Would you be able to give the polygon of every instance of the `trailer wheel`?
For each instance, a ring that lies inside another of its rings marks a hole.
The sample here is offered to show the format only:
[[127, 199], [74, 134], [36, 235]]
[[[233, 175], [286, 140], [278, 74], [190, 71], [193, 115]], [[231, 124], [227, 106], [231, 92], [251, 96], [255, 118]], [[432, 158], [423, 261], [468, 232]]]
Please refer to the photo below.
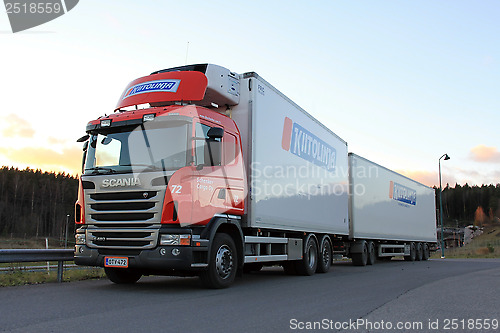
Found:
[[105, 267], [104, 270], [106, 275], [111, 282], [118, 284], [132, 284], [136, 282], [140, 279], [142, 275], [139, 271], [129, 268], [117, 268]]
[[368, 253], [367, 260], [367, 265], [371, 265], [375, 264], [376, 259], [375, 246], [374, 242], [370, 241], [367, 244]]
[[423, 246], [423, 255], [422, 260], [428, 260], [430, 256], [430, 251], [429, 247], [427, 243], [424, 243]]
[[358, 266], [366, 266], [368, 259], [368, 249], [367, 245], [365, 241], [363, 241], [363, 249], [361, 253], [352, 253], [352, 259], [353, 265]]
[[305, 275], [309, 276], [315, 274], [318, 263], [318, 247], [315, 240], [311, 235], [307, 239], [305, 248], [302, 260], [296, 261], [296, 270], [299, 275]]
[[232, 238], [227, 234], [223, 233], [219, 233], [215, 235], [211, 249], [209, 261], [207, 270], [204, 271], [199, 275], [203, 285], [208, 288], [218, 289], [227, 287], [233, 283], [235, 279], [238, 265], [238, 261], [236, 247]]
[[422, 243], [417, 243], [416, 246], [416, 261], [421, 261], [423, 258], [423, 248]]
[[408, 256], [404, 256], [404, 260], [409, 261], [415, 261], [416, 257], [416, 248], [415, 243], [412, 242], [410, 245], [410, 255]]
[[322, 239], [319, 254], [319, 259], [317, 267], [316, 272], [321, 273], [327, 273], [329, 270], [331, 266], [332, 260], [332, 248], [328, 236], [324, 236]]

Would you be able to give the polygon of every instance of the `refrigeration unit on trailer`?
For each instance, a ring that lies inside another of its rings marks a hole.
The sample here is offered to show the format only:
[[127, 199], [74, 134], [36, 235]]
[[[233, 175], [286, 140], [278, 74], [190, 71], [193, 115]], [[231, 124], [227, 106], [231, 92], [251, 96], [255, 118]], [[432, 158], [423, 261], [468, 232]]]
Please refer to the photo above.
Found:
[[[404, 227], [380, 237], [370, 237], [370, 224], [363, 220], [363, 199], [348, 194], [352, 189], [346, 142], [302, 109], [255, 73], [238, 74], [216, 65], [202, 64], [178, 67], [154, 72], [131, 82], [120, 97], [113, 114], [96, 119], [88, 123], [85, 135], [79, 141], [84, 143], [84, 163], [75, 211], [76, 235], [75, 262], [80, 265], [101, 266], [112, 281], [118, 283], [134, 283], [143, 275], [199, 275], [206, 286], [220, 288], [231, 284], [238, 272], [258, 270], [264, 265], [282, 265], [287, 272], [308, 275], [329, 270], [335, 250], [355, 259], [363, 254], [365, 245], [377, 247], [381, 257], [390, 253], [394, 255], [433, 240], [416, 236], [428, 234], [414, 225], [403, 239]], [[417, 191], [418, 208], [425, 209], [416, 185], [408, 185], [396, 177], [394, 183]], [[401, 194], [402, 188], [395, 185], [393, 193]], [[411, 207], [397, 214], [413, 212]], [[349, 206], [356, 210], [349, 215]], [[375, 224], [388, 222], [372, 220]], [[355, 226], [359, 214], [360, 224]]]

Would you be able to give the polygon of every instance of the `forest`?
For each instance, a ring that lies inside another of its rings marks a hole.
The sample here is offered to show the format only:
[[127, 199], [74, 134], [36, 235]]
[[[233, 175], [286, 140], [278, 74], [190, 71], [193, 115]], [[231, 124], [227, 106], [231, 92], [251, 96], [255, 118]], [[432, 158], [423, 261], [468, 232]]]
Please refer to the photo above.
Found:
[[29, 169], [21, 170], [15, 168], [1, 167], [0, 172], [0, 237], [32, 238], [47, 237], [62, 239], [65, 230], [67, 219], [69, 227], [68, 231], [70, 236], [74, 229], [74, 205], [77, 199], [78, 179], [64, 173], [52, 173]]
[[[7, 238], [36, 238], [47, 237], [63, 239], [67, 221], [69, 226], [68, 232], [71, 236], [74, 231], [74, 205], [77, 198], [78, 181], [76, 177], [62, 173], [52, 173], [29, 169], [20, 170], [16, 168], [2, 167], [0, 171], [0, 237]], [[446, 186], [442, 192], [445, 226], [466, 226], [474, 223], [479, 226], [499, 216], [500, 208], [500, 184], [492, 185], [473, 186], [456, 184], [455, 187]], [[439, 208], [439, 189], [436, 189], [436, 208]]]

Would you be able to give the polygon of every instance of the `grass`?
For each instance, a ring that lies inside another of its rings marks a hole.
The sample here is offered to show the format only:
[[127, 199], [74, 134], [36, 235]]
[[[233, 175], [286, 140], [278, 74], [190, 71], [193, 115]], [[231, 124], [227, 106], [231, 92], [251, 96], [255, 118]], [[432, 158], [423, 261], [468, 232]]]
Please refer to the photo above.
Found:
[[[500, 258], [500, 224], [496, 223], [484, 227], [483, 234], [472, 239], [471, 243], [468, 244], [463, 247], [445, 249], [445, 258]], [[431, 258], [441, 258], [441, 251], [439, 250], [432, 255]]]
[[[48, 272], [46, 271], [28, 272], [20, 270], [12, 270], [14, 271], [0, 274], [0, 287], [25, 285], [57, 282], [57, 270]], [[105, 277], [103, 268], [86, 268], [82, 269], [78, 269], [64, 270], [63, 278], [63, 282], [69, 282], [83, 280], [104, 278]]]
[[[11, 270], [6, 272], [0, 272], [0, 287], [11, 286], [57, 282], [57, 269], [53, 269], [48, 272], [43, 270], [32, 272], [24, 270], [23, 267], [40, 266], [46, 266], [46, 262], [30, 262], [26, 263], [0, 263], [0, 268], [11, 268]], [[9, 238], [0, 238], [0, 249], [45, 249], [46, 245], [45, 238], [31, 239]], [[76, 269], [64, 269], [63, 282], [67, 282], [91, 279], [99, 279], [105, 276], [103, 269], [95, 267], [83, 268], [79, 267]], [[64, 241], [56, 239], [48, 239], [49, 248], [64, 248]], [[73, 249], [74, 243], [68, 242], [67, 247]], [[50, 265], [57, 265], [57, 262], [50, 262]], [[67, 264], [73, 264], [73, 262], [64, 262]]]

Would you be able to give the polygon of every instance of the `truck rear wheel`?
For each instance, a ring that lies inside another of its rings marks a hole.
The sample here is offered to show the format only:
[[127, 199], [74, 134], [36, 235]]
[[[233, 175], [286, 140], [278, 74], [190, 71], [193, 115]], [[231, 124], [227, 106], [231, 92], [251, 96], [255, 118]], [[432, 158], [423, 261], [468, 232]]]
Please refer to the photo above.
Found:
[[317, 267], [316, 272], [321, 273], [327, 273], [329, 270], [331, 266], [332, 260], [332, 248], [328, 236], [324, 236], [322, 239], [320, 247], [319, 255], [319, 259]]
[[205, 287], [217, 289], [229, 287], [234, 282], [238, 265], [237, 253], [235, 244], [232, 238], [228, 234], [220, 233], [215, 235], [211, 249], [207, 270], [202, 272], [200, 276], [202, 283]]
[[375, 264], [376, 259], [375, 246], [374, 242], [370, 241], [367, 244], [368, 253], [367, 260], [367, 265], [371, 265]]
[[412, 242], [410, 245], [410, 255], [406, 256], [404, 256], [404, 260], [409, 261], [415, 261], [416, 257], [416, 248], [415, 243]]
[[363, 242], [363, 245], [362, 252], [358, 253], [353, 253], [351, 254], [352, 258], [352, 261], [355, 266], [366, 266], [368, 259], [368, 249], [367, 244], [364, 240]]
[[318, 263], [318, 247], [314, 238], [311, 236], [307, 238], [305, 249], [303, 255], [303, 259], [299, 261], [296, 261], [296, 270], [299, 275], [309, 275], [307, 276], [313, 275], [316, 271]]
[[104, 270], [106, 275], [111, 282], [118, 284], [132, 284], [136, 282], [140, 279], [142, 275], [139, 271], [129, 268], [117, 268], [105, 267]]

